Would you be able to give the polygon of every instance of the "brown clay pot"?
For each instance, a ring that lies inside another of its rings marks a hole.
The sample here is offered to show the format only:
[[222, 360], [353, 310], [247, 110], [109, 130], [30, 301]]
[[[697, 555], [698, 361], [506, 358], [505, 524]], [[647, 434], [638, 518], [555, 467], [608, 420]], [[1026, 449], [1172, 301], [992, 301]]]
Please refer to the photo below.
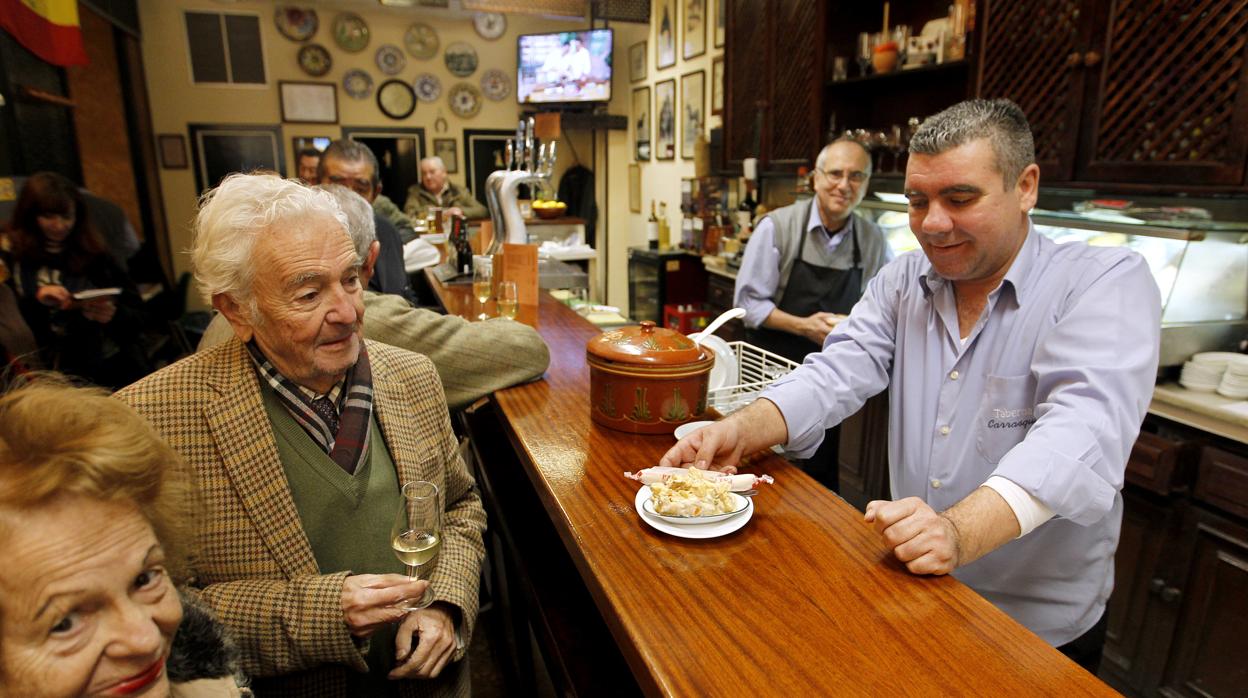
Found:
[[639, 325], [610, 330], [591, 339], [587, 346], [587, 361], [590, 368], [591, 416], [596, 423], [610, 428], [636, 433], [669, 433], [678, 425], [703, 418], [706, 411], [709, 374], [714, 358], [712, 353], [695, 345], [691, 339], [673, 330], [657, 327], [651, 321], [644, 321]]

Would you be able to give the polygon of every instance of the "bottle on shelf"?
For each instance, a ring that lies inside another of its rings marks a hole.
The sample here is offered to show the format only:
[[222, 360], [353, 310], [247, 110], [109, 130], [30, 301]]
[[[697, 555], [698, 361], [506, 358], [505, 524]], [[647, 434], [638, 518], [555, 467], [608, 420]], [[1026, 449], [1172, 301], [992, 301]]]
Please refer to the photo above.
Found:
[[671, 232], [667, 214], [667, 206], [666, 202], [659, 202], [658, 241], [658, 247], [660, 251], [665, 251], [671, 249]]
[[757, 207], [757, 203], [754, 198], [754, 183], [746, 178], [743, 185], [745, 193], [738, 205], [736, 213], [736, 220], [738, 236], [743, 237], [747, 237], [752, 228], [754, 213]]
[[648, 248], [654, 250], [659, 248], [659, 224], [655, 209], [655, 202], [652, 198], [649, 219], [647, 220], [646, 235]]
[[467, 228], [465, 224], [465, 219], [461, 216], [453, 216], [451, 220], [451, 227], [450, 238], [453, 242], [454, 248], [456, 269], [463, 275], [470, 275], [473, 270], [473, 254], [468, 239]]

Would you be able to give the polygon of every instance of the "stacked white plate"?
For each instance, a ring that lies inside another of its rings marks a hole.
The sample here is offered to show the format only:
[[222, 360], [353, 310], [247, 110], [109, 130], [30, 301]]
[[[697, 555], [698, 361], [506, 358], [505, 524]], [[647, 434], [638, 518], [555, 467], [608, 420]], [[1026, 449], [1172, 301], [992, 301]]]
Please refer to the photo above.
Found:
[[1226, 352], [1205, 352], [1193, 355], [1191, 359], [1185, 363], [1181, 371], [1180, 384], [1190, 390], [1202, 392], [1213, 392], [1219, 388], [1229, 360], [1238, 354]]
[[1248, 399], [1248, 355], [1234, 355], [1229, 360], [1217, 391], [1220, 394], [1233, 399]]

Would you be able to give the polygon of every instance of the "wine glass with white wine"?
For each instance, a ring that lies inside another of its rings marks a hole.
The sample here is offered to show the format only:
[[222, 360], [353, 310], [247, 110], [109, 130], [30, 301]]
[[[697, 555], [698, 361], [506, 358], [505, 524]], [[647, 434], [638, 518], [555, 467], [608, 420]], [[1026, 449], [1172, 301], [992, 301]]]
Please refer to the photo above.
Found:
[[485, 311], [485, 304], [490, 298], [492, 294], [492, 269], [491, 265], [479, 263], [474, 264], [473, 277], [473, 292], [475, 297], [481, 306], [481, 312], [478, 317], [478, 320], [485, 320], [490, 317]]
[[504, 281], [499, 283], [497, 299], [497, 306], [500, 317], [512, 320], [516, 318], [518, 306], [517, 286], [515, 281]]
[[[402, 500], [392, 528], [392, 547], [399, 560], [406, 565], [408, 579], [419, 579], [436, 565], [441, 545], [442, 510], [439, 504], [439, 490], [434, 483], [418, 480], [405, 483], [402, 488]], [[399, 607], [409, 612], [429, 607], [433, 600], [433, 591], [427, 587], [421, 599], [411, 599], [400, 602]]]

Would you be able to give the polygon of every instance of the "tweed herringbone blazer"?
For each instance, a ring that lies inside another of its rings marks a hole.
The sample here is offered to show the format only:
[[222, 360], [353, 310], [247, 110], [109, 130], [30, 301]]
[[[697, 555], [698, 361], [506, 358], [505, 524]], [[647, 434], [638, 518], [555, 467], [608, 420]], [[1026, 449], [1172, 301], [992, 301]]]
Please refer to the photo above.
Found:
[[[345, 696], [347, 671], [366, 671], [365, 656], [346, 628], [341, 607], [341, 588], [348, 571], [319, 571], [286, 481], [256, 375], [242, 342], [233, 340], [175, 363], [116, 393], [147, 419], [193, 471], [198, 498], [192, 554], [193, 584], [235, 635], [242, 651], [244, 670], [256, 679], [258, 695]], [[431, 581], [436, 598], [460, 607], [466, 646], [476, 617], [485, 515], [470, 475], [458, 454], [439, 378], [427, 357], [366, 340], [373, 374], [375, 415], [401, 481], [423, 479], [437, 483], [445, 498], [443, 547]], [[458, 660], [437, 680], [403, 682], [403, 695], [456, 695], [467, 691], [467, 674]]]

